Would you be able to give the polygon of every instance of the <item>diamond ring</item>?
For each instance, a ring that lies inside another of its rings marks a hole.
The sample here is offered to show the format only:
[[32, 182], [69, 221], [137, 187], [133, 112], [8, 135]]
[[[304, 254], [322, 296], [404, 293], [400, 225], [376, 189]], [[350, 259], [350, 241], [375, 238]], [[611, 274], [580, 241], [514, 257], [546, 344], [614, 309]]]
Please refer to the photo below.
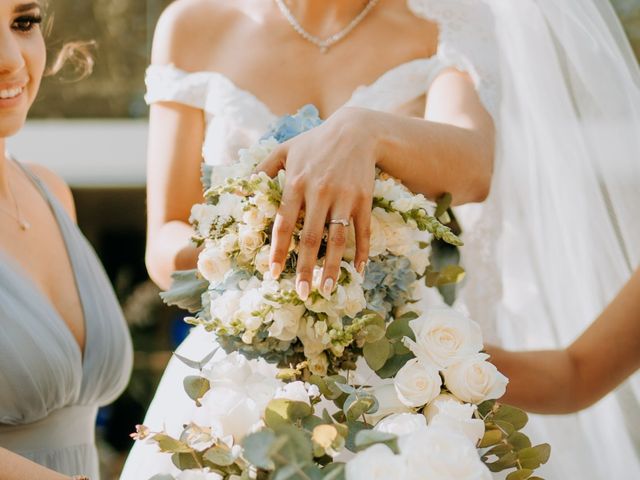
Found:
[[333, 219], [329, 221], [330, 226], [331, 225], [341, 225], [345, 227], [349, 227], [350, 225], [350, 221], [346, 219]]

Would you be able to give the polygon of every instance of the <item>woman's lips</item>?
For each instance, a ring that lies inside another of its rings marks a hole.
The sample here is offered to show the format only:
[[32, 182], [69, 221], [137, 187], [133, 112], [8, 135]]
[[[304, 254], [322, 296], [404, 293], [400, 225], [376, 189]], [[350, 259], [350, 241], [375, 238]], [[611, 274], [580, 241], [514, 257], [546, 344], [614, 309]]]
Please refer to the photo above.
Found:
[[24, 85], [17, 85], [0, 85], [0, 108], [11, 108], [19, 105], [24, 95], [26, 89]]

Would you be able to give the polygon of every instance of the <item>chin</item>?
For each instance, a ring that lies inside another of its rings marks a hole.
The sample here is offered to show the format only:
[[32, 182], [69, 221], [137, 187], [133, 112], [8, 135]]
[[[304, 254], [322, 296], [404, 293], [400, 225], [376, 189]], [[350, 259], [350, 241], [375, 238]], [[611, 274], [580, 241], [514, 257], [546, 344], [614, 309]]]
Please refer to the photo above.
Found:
[[0, 113], [0, 138], [7, 138], [12, 136], [16, 134], [21, 130], [25, 123], [26, 119], [26, 115], [22, 114], [4, 115]]

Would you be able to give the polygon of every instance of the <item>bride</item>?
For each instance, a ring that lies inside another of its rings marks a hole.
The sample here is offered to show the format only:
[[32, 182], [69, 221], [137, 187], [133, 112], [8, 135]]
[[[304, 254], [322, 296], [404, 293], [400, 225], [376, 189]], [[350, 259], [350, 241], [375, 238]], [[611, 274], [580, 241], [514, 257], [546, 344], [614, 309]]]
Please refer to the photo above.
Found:
[[[210, 0], [178, 0], [165, 11], [158, 25], [147, 82], [151, 112], [149, 154], [149, 231], [147, 263], [151, 277], [162, 287], [169, 287], [171, 271], [194, 268], [199, 252], [190, 244], [191, 228], [188, 224], [191, 206], [201, 201], [200, 161], [214, 165], [231, 162], [237, 150], [256, 141], [279, 115], [293, 112], [306, 103], [314, 103], [327, 121], [319, 128], [284, 145], [261, 168], [271, 174], [284, 166], [290, 179], [276, 223], [270, 270], [276, 275], [281, 271], [283, 247], [289, 244], [290, 224], [303, 204], [307, 212], [296, 288], [301, 297], [308, 295], [311, 267], [317, 260], [319, 232], [328, 221], [332, 226], [322, 285], [331, 290], [344, 243], [344, 224], [353, 220], [357, 238], [357, 268], [368, 253], [368, 227], [374, 170], [377, 166], [402, 180], [408, 187], [434, 198], [448, 190], [459, 204], [484, 201], [482, 205], [461, 206], [459, 214], [465, 229], [464, 263], [470, 278], [458, 302], [483, 326], [488, 337], [511, 348], [553, 347], [567, 343], [584, 327], [568, 320], [596, 314], [639, 262], [640, 226], [632, 214], [638, 186], [640, 145], [632, 131], [640, 124], [639, 74], [609, 4], [602, 0], [552, 2], [547, 0], [369, 0], [241, 0], [234, 3]], [[640, 478], [640, 466], [629, 414], [640, 412], [632, 382], [585, 414], [533, 421], [531, 436], [556, 448], [546, 473], [549, 477], [599, 479], [610, 473]], [[144, 424], [175, 431], [188, 419], [192, 402], [178, 391], [186, 367], [171, 361]], [[141, 479], [173, 471], [167, 455], [157, 455], [155, 446], [137, 444], [129, 458], [122, 479]], [[196, 329], [178, 350], [185, 356], [198, 359], [210, 351], [214, 338]], [[577, 278], [581, 284], [567, 284], [566, 278]]]

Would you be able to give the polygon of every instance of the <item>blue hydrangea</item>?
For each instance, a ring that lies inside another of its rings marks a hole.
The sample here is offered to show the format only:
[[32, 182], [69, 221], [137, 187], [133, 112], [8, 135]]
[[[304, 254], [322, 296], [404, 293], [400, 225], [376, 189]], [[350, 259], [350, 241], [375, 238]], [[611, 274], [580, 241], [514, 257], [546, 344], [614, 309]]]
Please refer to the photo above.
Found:
[[370, 262], [366, 268], [363, 286], [367, 303], [367, 308], [388, 316], [394, 308], [400, 307], [411, 300], [410, 290], [411, 286], [418, 278], [412, 269], [409, 259], [405, 257], [389, 255]]
[[269, 131], [261, 139], [267, 139], [273, 136], [279, 143], [283, 143], [296, 136], [322, 124], [318, 109], [314, 105], [308, 104], [303, 107], [294, 115], [286, 115], [280, 118], [271, 126]]

